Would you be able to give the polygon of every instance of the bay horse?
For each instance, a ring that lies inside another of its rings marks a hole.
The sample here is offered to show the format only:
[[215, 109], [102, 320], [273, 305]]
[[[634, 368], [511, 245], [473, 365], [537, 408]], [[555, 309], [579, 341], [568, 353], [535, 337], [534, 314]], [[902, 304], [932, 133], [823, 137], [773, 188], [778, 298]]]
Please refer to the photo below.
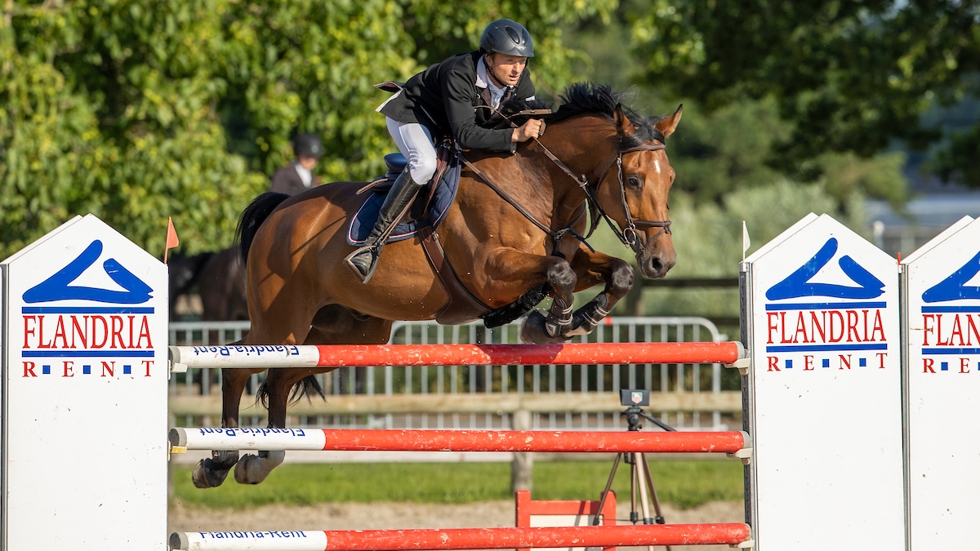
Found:
[[[677, 259], [671, 239], [666, 200], [675, 176], [663, 148], [680, 121], [682, 108], [662, 119], [647, 119], [621, 104], [621, 95], [607, 87], [579, 83], [566, 89], [560, 109], [544, 117], [548, 129], [539, 139], [519, 144], [514, 155], [472, 151], [465, 154], [466, 161], [455, 202], [436, 231], [447, 258], [465, 289], [493, 312], [484, 318], [487, 325], [507, 323], [534, 307], [548, 293], [554, 298], [546, 316], [536, 311], [526, 318], [521, 335], [524, 342], [559, 343], [591, 331], [633, 285], [633, 269], [626, 261], [592, 250], [582, 235], [604, 215], [619, 237], [634, 249], [640, 273], [649, 278], [663, 277]], [[374, 276], [366, 286], [355, 279], [342, 262], [352, 249], [346, 240], [347, 229], [363, 198], [356, 193], [363, 183], [343, 182], [320, 186], [291, 197], [270, 192], [260, 196], [244, 211], [237, 231], [246, 263], [247, 297], [251, 329], [241, 344], [385, 344], [389, 339], [393, 320], [432, 320], [451, 299], [415, 239], [387, 244]], [[220, 485], [233, 465], [239, 483], [258, 484], [284, 459], [284, 451], [264, 451], [239, 458], [238, 451], [215, 451], [195, 468], [192, 481], [200, 488]], [[259, 394], [269, 411], [269, 427], [285, 427], [287, 402], [295, 384], [299, 390], [315, 375], [335, 368], [271, 369]], [[223, 427], [239, 427], [239, 402], [249, 375], [263, 370], [222, 369]], [[605, 287], [595, 298], [573, 312], [573, 293], [601, 284]], [[593, 216], [585, 216], [588, 203]]]

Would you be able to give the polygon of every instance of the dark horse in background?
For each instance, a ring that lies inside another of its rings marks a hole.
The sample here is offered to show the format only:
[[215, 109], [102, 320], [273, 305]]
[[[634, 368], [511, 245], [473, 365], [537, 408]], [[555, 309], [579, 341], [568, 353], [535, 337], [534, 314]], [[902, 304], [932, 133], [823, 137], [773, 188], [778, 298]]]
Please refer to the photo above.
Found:
[[[646, 119], [620, 103], [620, 95], [603, 86], [576, 84], [566, 90], [560, 110], [545, 117], [548, 131], [538, 140], [520, 144], [515, 155], [469, 151], [455, 202], [436, 233], [463, 287], [492, 312], [484, 321], [504, 324], [526, 313], [546, 295], [554, 297], [547, 315], [535, 311], [525, 319], [522, 340], [541, 343], [563, 343], [574, 335], [589, 333], [633, 285], [633, 269], [628, 262], [593, 250], [579, 239], [603, 212], [615, 223], [614, 231], [632, 245], [641, 274], [649, 278], [663, 277], [675, 262], [666, 204], [674, 176], [665, 151], [665, 141], [679, 124], [681, 109], [661, 120]], [[343, 258], [353, 250], [345, 238], [351, 218], [364, 199], [356, 193], [364, 183], [344, 182], [318, 187], [293, 197], [270, 193], [258, 197], [243, 213], [239, 228], [247, 275], [247, 293], [251, 330], [243, 344], [380, 344], [388, 342], [393, 320], [432, 320], [451, 298], [431, 268], [417, 239], [388, 244], [373, 279], [364, 286], [344, 267]], [[199, 488], [220, 485], [233, 465], [239, 483], [259, 483], [284, 459], [284, 452], [261, 452], [240, 458], [237, 451], [217, 451], [197, 466], [192, 479]], [[335, 368], [271, 369], [259, 394], [269, 406], [269, 427], [285, 427], [287, 402], [292, 388], [309, 376]], [[222, 371], [223, 427], [238, 427], [241, 394], [250, 375], [261, 370], [227, 369]], [[605, 287], [594, 299], [573, 311], [573, 293], [601, 284]], [[492, 180], [514, 203], [507, 202], [485, 182]], [[586, 216], [587, 203], [594, 213]]]
[[168, 261], [169, 273], [170, 319], [175, 322], [176, 307], [180, 296], [190, 296], [195, 289], [201, 301], [201, 320], [206, 321], [243, 321], [248, 319], [245, 285], [244, 263], [237, 247], [232, 247], [220, 251], [199, 253], [191, 256], [175, 253]]

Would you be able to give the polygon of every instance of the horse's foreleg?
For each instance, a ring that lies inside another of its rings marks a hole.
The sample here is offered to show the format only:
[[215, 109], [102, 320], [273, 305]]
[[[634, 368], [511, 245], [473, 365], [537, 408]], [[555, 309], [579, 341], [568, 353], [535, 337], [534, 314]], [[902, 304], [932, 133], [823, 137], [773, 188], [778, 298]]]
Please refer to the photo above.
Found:
[[591, 333], [600, 322], [631, 289], [634, 281], [633, 269], [627, 262], [601, 253], [592, 253], [581, 248], [573, 259], [573, 267], [579, 275], [579, 282], [581, 290], [605, 281], [606, 285], [603, 291], [583, 306], [574, 312], [571, 328], [564, 334], [569, 337]]
[[[271, 370], [264, 383], [264, 388], [261, 392], [268, 398], [269, 428], [286, 428], [286, 410], [290, 392], [294, 385], [307, 376], [313, 374], [307, 369], [278, 369]], [[258, 484], [265, 480], [272, 470], [284, 461], [285, 450], [274, 450], [272, 451], [260, 451], [256, 454], [244, 454], [235, 467], [235, 480], [242, 484]]]
[[562, 343], [567, 339], [567, 333], [573, 325], [573, 312], [574, 290], [577, 279], [575, 272], [565, 260], [555, 257], [546, 257], [547, 265], [545, 270], [546, 280], [553, 290], [554, 295], [551, 307], [546, 316], [537, 311], [529, 314], [522, 325], [521, 334], [522, 341], [540, 344]]
[[[257, 371], [241, 369], [222, 369], [222, 427], [235, 428], [239, 427], [239, 411], [240, 401], [246, 384], [250, 375]], [[210, 457], [200, 461], [192, 473], [192, 481], [197, 488], [213, 488], [221, 485], [225, 479], [230, 469], [238, 462], [239, 454], [237, 450], [229, 450], [219, 451], [215, 450]]]

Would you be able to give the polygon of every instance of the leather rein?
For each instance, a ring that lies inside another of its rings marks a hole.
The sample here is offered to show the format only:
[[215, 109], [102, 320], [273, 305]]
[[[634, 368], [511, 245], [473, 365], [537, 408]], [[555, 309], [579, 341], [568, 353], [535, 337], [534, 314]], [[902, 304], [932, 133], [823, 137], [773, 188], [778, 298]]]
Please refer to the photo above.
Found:
[[[593, 212], [589, 231], [586, 236], [579, 235], [572, 227], [585, 214], [585, 210], [563, 229], [555, 230], [540, 221], [469, 161], [460, 155], [465, 165], [499, 196], [513, 207], [536, 226], [553, 238], [555, 254], [565, 233], [570, 233], [594, 252], [593, 248], [587, 243], [586, 238], [594, 232], [598, 218], [602, 217], [620, 241], [631, 248], [637, 255], [643, 250], [638, 235], [638, 229], [657, 227], [662, 229], [650, 239], [655, 241], [661, 234], [670, 234], [671, 220], [638, 220], [633, 218], [626, 197], [622, 162], [624, 154], [643, 151], [657, 151], [665, 149], [665, 139], [661, 133], [654, 128], [654, 138], [662, 143], [645, 143], [638, 146], [618, 151], [616, 161], [621, 204], [625, 215], [626, 227], [621, 231], [598, 202], [598, 189], [611, 167], [607, 167], [595, 185], [591, 186], [585, 175], [576, 176], [569, 167], [540, 142], [537, 136], [532, 138], [550, 160], [579, 185], [586, 197], [587, 203]], [[551, 110], [540, 109], [520, 111], [511, 116], [549, 114]], [[512, 126], [517, 127], [511, 118], [499, 112]]]

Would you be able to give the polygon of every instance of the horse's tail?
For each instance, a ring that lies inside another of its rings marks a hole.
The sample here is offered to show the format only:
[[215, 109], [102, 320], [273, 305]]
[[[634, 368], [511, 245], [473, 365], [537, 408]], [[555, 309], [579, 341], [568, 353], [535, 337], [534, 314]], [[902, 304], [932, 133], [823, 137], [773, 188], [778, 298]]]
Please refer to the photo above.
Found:
[[271, 191], [260, 195], [249, 204], [242, 213], [237, 226], [236, 237], [243, 266], [246, 264], [249, 250], [255, 235], [258, 229], [276, 207], [289, 198], [290, 195]]
[[[320, 396], [320, 398], [325, 399], [325, 394], [315, 375], [309, 375], [295, 384], [289, 402], [294, 403], [305, 395], [308, 399], [315, 394]], [[256, 401], [261, 403], [264, 407], [268, 408], [269, 404], [269, 393], [265, 381], [259, 385], [256, 395]]]

